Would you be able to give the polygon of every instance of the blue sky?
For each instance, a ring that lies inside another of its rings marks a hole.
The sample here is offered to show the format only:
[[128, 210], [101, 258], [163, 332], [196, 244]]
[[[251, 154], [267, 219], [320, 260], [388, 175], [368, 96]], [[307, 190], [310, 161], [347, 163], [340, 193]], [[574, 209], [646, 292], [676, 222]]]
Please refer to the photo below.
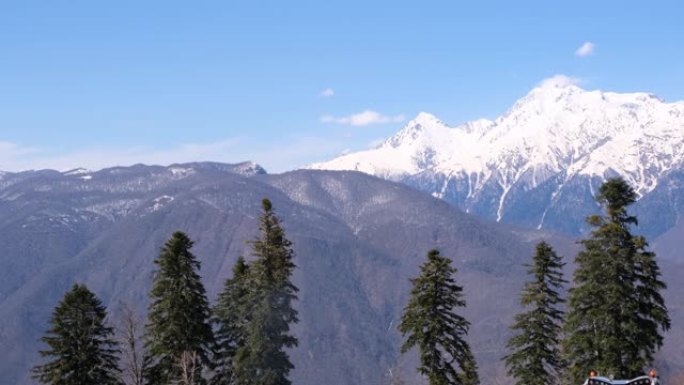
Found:
[[[164, 164], [198, 160], [234, 162], [253, 159], [275, 173], [331, 158], [345, 151], [363, 149], [396, 131], [420, 111], [430, 112], [452, 125], [483, 117], [495, 118], [542, 80], [558, 73], [581, 79], [584, 88], [617, 91], [648, 91], [668, 101], [684, 100], [684, 5], [674, 1], [471, 2], [299, 1], [23, 1], [0, 1], [0, 170], [13, 171], [40, 168], [68, 169], [78, 166], [91, 168], [138, 163]], [[581, 56], [578, 51], [584, 43], [589, 43]]]

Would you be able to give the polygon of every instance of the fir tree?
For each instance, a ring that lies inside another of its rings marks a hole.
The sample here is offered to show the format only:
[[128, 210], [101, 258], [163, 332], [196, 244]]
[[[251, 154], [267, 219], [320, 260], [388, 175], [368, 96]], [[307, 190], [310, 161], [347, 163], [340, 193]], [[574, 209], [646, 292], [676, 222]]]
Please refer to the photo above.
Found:
[[516, 379], [516, 385], [525, 385], [537, 383], [550, 385], [559, 383], [558, 379], [562, 366], [558, 347], [563, 316], [563, 312], [558, 307], [563, 301], [559, 293], [563, 286], [562, 270], [563, 264], [561, 259], [547, 243], [541, 242], [537, 244], [532, 266], [528, 264], [528, 274], [532, 276], [532, 280], [526, 283], [523, 289], [520, 303], [527, 311], [517, 315], [511, 328], [516, 333], [508, 342], [507, 347], [512, 351], [505, 359], [509, 375]]
[[[210, 347], [213, 343], [212, 329], [209, 320], [210, 311], [205, 291], [198, 274], [200, 264], [190, 250], [194, 243], [183, 232], [175, 232], [162, 249], [159, 256], [155, 261], [158, 269], [155, 273], [153, 284], [150, 294], [151, 302], [148, 314], [148, 323], [145, 328], [145, 344], [146, 350], [144, 378], [150, 385], [176, 383], [187, 377], [187, 369], [192, 368], [192, 378], [194, 383], [204, 383], [201, 376], [202, 368], [209, 363]], [[192, 357], [192, 362], [188, 362], [188, 357]]]
[[101, 302], [86, 286], [76, 284], [65, 295], [54, 310], [52, 315], [51, 328], [41, 340], [48, 345], [49, 349], [40, 352], [41, 356], [51, 358], [49, 362], [43, 365], [37, 366], [33, 369], [34, 378], [45, 384], [63, 385], [120, 384], [118, 379], [119, 371], [117, 367], [118, 359], [117, 343], [112, 339], [113, 329], [105, 325], [106, 309]]
[[427, 255], [427, 260], [421, 267], [421, 274], [416, 278], [411, 280], [413, 287], [410, 300], [404, 310], [399, 327], [400, 332], [407, 338], [401, 349], [403, 354], [417, 345], [419, 351], [420, 361], [419, 373], [427, 377], [430, 385], [475, 385], [479, 383], [476, 364], [468, 344], [465, 340], [469, 327], [469, 321], [456, 313], [457, 309], [466, 305], [462, 295], [462, 288], [456, 284], [453, 276], [456, 272], [449, 259], [440, 255], [437, 250], [430, 250]]
[[218, 302], [214, 309], [214, 321], [217, 325], [217, 330], [215, 334], [216, 344], [216, 353], [214, 359], [214, 375], [211, 380], [212, 385], [229, 385], [234, 383], [233, 362], [238, 347], [245, 345], [245, 330], [248, 319], [247, 318], [249, 293], [250, 293], [249, 267], [243, 257], [239, 257], [233, 268], [233, 277], [226, 280], [223, 291], [219, 295]]
[[648, 244], [643, 237], [631, 235], [630, 227], [637, 224], [637, 219], [627, 214], [627, 207], [636, 201], [636, 194], [626, 182], [618, 177], [607, 181], [601, 186], [597, 199], [605, 209], [605, 216], [590, 216], [587, 222], [594, 228], [588, 239], [582, 241], [583, 249], [576, 258], [577, 269], [574, 275], [574, 286], [570, 292], [568, 313], [565, 326], [567, 337], [564, 343], [564, 351], [568, 365], [567, 377], [569, 382], [579, 383], [589, 370], [597, 370], [601, 375], [628, 378], [643, 374], [645, 369], [652, 363], [654, 354], [664, 341], [660, 332], [669, 329], [670, 322], [661, 292], [666, 286], [660, 279], [660, 272], [653, 252], [647, 251]]
[[253, 253], [256, 258], [250, 266], [249, 281], [251, 292], [248, 297], [249, 304], [248, 323], [245, 329], [245, 344], [237, 348], [234, 366], [236, 384], [265, 385], [287, 385], [292, 384], [288, 378], [290, 370], [294, 368], [285, 349], [297, 346], [297, 339], [290, 334], [290, 324], [298, 322], [297, 313], [293, 306], [298, 289], [292, 284], [291, 279], [295, 266], [292, 260], [294, 255], [291, 242], [286, 237], [279, 220], [275, 215], [271, 203], [267, 198], [262, 203], [263, 212], [260, 218], [260, 237], [252, 242]]

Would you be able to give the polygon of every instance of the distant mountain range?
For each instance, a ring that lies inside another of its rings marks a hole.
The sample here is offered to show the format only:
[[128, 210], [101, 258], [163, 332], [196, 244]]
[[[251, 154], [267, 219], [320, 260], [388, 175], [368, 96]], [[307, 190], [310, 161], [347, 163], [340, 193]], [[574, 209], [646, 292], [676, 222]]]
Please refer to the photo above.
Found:
[[[303, 170], [271, 176], [255, 163], [237, 164], [195, 163], [178, 165], [117, 167], [94, 172], [83, 170], [60, 172], [48, 170], [4, 174], [0, 180], [0, 352], [0, 384], [31, 384], [27, 370], [38, 361], [39, 338], [46, 329], [51, 310], [73, 282], [85, 282], [109, 307], [114, 325], [121, 302], [130, 302], [144, 313], [155, 259], [161, 246], [174, 230], [185, 230], [197, 244], [194, 251], [202, 263], [201, 275], [213, 302], [238, 255], [251, 256], [246, 241], [256, 237], [260, 199], [271, 198], [296, 251], [295, 283], [300, 289], [298, 305], [301, 321], [294, 330], [301, 344], [290, 353], [296, 366], [292, 380], [299, 385], [327, 384], [332, 385], [379, 384], [389, 370], [403, 372], [409, 383], [423, 383], [415, 372], [416, 354], [398, 355], [401, 338], [395, 328], [410, 291], [409, 278], [416, 275], [428, 249], [436, 247], [453, 259], [459, 270], [456, 280], [464, 286], [468, 305], [465, 314], [472, 323], [469, 339], [479, 364], [483, 384], [510, 384], [501, 362], [512, 316], [518, 311], [518, 294], [525, 278], [523, 264], [528, 262], [536, 241], [546, 239], [571, 261], [575, 251], [574, 240], [539, 231], [516, 228], [472, 217], [444, 201], [408, 187], [357, 172]], [[667, 298], [674, 324], [658, 366], [671, 373], [684, 370], [684, 316], [684, 285], [680, 281], [684, 267], [665, 260], [663, 267], [670, 287]]]
[[295, 246], [297, 266], [295, 281], [301, 290], [298, 305], [302, 322], [294, 329], [301, 345], [291, 353], [295, 364], [294, 383], [342, 385], [378, 384], [390, 368], [403, 365], [408, 375], [415, 377], [410, 355], [399, 360], [399, 335], [395, 327], [410, 290], [408, 279], [415, 275], [427, 251], [435, 246], [454, 259], [461, 270], [457, 278], [466, 288], [468, 303], [467, 315], [474, 321], [471, 338], [487, 379], [495, 370], [510, 314], [517, 306], [508, 294], [518, 290], [522, 262], [532, 251], [530, 240], [522, 240], [512, 230], [468, 216], [449, 204], [409, 188], [355, 172], [302, 171], [270, 176], [252, 162], [236, 165], [197, 163], [165, 167], [151, 166], [116, 167], [95, 172], [84, 170], [61, 172], [47, 170], [4, 174], [0, 180], [0, 352], [0, 384], [29, 384], [28, 369], [38, 361], [39, 338], [46, 329], [51, 310], [73, 282], [85, 282], [110, 307], [113, 323], [121, 301], [132, 303], [144, 313], [155, 259], [161, 246], [174, 230], [185, 230], [196, 243], [195, 253], [202, 261], [201, 275], [213, 302], [238, 255], [250, 256], [246, 241], [256, 237], [260, 200], [269, 197]]
[[684, 209], [682, 198], [684, 163], [684, 102], [667, 103], [648, 93], [619, 93], [583, 90], [567, 77], [557, 76], [543, 82], [518, 101], [504, 114], [492, 121], [483, 119], [452, 127], [427, 113], [421, 113], [396, 134], [374, 149], [344, 155], [327, 162], [311, 165], [313, 169], [356, 170], [409, 185], [452, 203], [470, 213], [493, 220], [533, 228], [554, 230], [576, 235], [587, 232], [583, 219], [598, 208], [593, 198], [598, 187], [608, 177], [621, 175], [634, 187], [644, 202], [638, 210], [643, 231], [652, 238], [677, 225]]

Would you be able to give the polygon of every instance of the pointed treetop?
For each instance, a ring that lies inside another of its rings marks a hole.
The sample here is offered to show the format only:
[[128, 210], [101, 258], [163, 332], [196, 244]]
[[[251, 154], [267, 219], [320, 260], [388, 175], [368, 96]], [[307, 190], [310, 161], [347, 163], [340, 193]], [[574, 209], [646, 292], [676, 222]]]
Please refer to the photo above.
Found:
[[606, 203], [609, 210], [620, 210], [635, 202], [636, 202], [637, 196], [633, 189], [624, 179], [618, 177], [609, 179], [601, 185], [597, 199], [601, 202]]
[[189, 237], [184, 232], [180, 231], [175, 231], [172, 235], [171, 239], [178, 240], [182, 240], [186, 242], [190, 241]]
[[551, 246], [545, 241], [541, 241], [537, 243], [536, 248], [537, 251], [546, 251], [551, 249]]
[[439, 250], [435, 249], [432, 249], [428, 251], [428, 259], [432, 260], [433, 259], [440, 256], [440, 254]]
[[272, 204], [270, 200], [266, 198], [265, 197], [262, 201], [262, 207], [264, 211], [269, 212], [272, 210]]
[[636, 224], [636, 219], [632, 217], [626, 217], [626, 207], [637, 201], [637, 195], [634, 190], [624, 179], [618, 177], [616, 178], [611, 178], [604, 182], [599, 189], [599, 192], [596, 198], [599, 202], [605, 205], [607, 210], [607, 214], [612, 218], [621, 218], [627, 222], [632, 222]]
[[466, 338], [470, 324], [465, 318], [458, 313], [458, 309], [466, 306], [462, 287], [455, 283], [456, 268], [450, 267], [451, 260], [439, 254], [439, 250], [433, 249], [427, 253], [427, 261], [421, 265], [418, 277], [411, 279], [412, 286], [410, 299], [403, 311], [398, 329], [406, 339], [400, 348], [403, 354], [417, 346], [420, 357], [418, 372], [427, 377], [429, 385], [475, 385], [479, 383], [476, 364]]
[[243, 256], [239, 256], [235, 264], [232, 269], [234, 279], [236, 277], [238, 277], [244, 275], [248, 269], [248, 266]]
[[555, 255], [555, 252], [551, 245], [549, 244], [545, 241], [541, 241], [536, 244], [535, 251], [536, 251], [533, 260], [541, 259], [542, 260], [548, 260], [550, 255]]
[[209, 319], [210, 311], [205, 289], [199, 275], [200, 263], [190, 250], [194, 242], [183, 232], [177, 230], [164, 245], [154, 263], [158, 265], [149, 294], [148, 321], [145, 327], [145, 349], [147, 350], [146, 367], [144, 375], [148, 384], [169, 384], [182, 379], [178, 366], [190, 368], [186, 373], [201, 384], [203, 367], [209, 364], [209, 356], [213, 342], [213, 334]]
[[113, 328], [106, 325], [107, 311], [95, 294], [82, 284], [74, 284], [54, 309], [50, 323], [51, 327], [41, 341], [48, 345], [48, 349], [38, 352], [49, 362], [32, 368], [33, 378], [44, 384], [60, 384], [65, 385], [82, 384], [120, 385], [118, 378], [120, 374], [118, 367], [119, 354], [118, 343], [112, 338]]
[[94, 297], [94, 294], [89, 290], [85, 284], [74, 283], [70, 291], [66, 293], [65, 298], [70, 298], [79, 296], [84, 295], [82, 296]]
[[637, 218], [628, 214], [627, 207], [636, 201], [637, 196], [634, 191], [622, 178], [608, 179], [601, 187], [597, 199], [606, 210], [607, 217], [591, 216], [589, 222], [593, 229], [588, 238], [581, 241], [583, 248], [575, 259], [577, 267], [574, 273], [574, 287], [570, 290], [568, 311], [565, 321], [565, 338], [563, 350], [567, 364], [567, 382], [580, 383], [589, 367], [601, 372], [625, 378], [642, 374], [644, 368], [652, 364], [654, 355], [662, 346], [663, 334], [670, 326], [670, 321], [661, 291], [665, 288], [654, 253], [648, 250], [645, 238], [633, 235], [627, 225], [637, 223]]

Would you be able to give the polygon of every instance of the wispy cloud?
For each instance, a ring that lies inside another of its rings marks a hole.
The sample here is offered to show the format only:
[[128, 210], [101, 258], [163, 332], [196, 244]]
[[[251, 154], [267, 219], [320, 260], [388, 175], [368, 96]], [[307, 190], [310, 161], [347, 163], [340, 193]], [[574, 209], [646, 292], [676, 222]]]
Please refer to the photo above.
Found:
[[0, 141], [0, 162], [6, 159], [9, 159], [21, 156], [26, 156], [37, 152], [38, 150], [36, 148], [28, 147], [21, 146], [11, 142], [4, 141]]
[[595, 50], [595, 44], [591, 42], [588, 41], [584, 43], [575, 51], [575, 55], [579, 57], [585, 57], [593, 54]]
[[335, 95], [335, 91], [331, 88], [326, 88], [319, 93], [319, 96], [323, 98], [329, 98], [334, 96]]
[[324, 123], [329, 123], [356, 126], [363, 126], [377, 124], [396, 123], [405, 121], [405, 115], [387, 116], [372, 110], [365, 110], [365, 111], [347, 116], [341, 117], [337, 117], [329, 115], [322, 116], [320, 120]]

